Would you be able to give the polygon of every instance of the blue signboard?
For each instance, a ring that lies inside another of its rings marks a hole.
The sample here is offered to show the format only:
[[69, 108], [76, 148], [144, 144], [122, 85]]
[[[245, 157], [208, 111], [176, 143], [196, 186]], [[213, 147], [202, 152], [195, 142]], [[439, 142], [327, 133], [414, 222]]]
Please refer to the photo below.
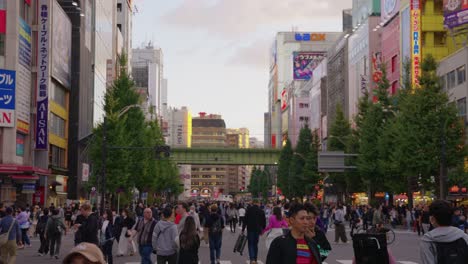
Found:
[[25, 21], [20, 18], [19, 19], [19, 63], [29, 69], [31, 65], [31, 28]]
[[15, 96], [16, 76], [15, 71], [0, 69], [0, 109], [15, 110]]

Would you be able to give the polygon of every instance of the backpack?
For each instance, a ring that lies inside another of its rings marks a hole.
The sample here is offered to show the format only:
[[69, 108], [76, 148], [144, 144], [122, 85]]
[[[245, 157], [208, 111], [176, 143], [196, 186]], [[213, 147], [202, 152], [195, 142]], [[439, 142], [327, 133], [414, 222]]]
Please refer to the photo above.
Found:
[[465, 238], [460, 238], [454, 241], [445, 243], [439, 242], [435, 243], [437, 251], [437, 264], [464, 264], [468, 263], [468, 246], [464, 239]]
[[221, 233], [222, 231], [221, 217], [218, 218], [218, 219], [214, 221], [211, 227], [210, 229], [209, 227], [209, 233], [215, 234], [214, 233], [218, 234], [216, 233]]
[[52, 223], [50, 231], [50, 234], [53, 236], [60, 236], [62, 232], [62, 228], [59, 222], [61, 220], [59, 219], [53, 219], [52, 217]]
[[44, 233], [45, 231], [46, 225], [48, 218], [47, 216], [41, 216], [39, 219], [39, 220], [36, 227], [36, 232], [39, 233]]

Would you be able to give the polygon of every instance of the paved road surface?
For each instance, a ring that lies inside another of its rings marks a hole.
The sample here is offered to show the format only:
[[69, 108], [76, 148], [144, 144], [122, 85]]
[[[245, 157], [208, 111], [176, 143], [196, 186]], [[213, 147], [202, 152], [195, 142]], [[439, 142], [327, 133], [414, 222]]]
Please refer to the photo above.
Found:
[[[415, 233], [403, 231], [396, 231], [396, 239], [394, 243], [389, 246], [390, 250], [399, 264], [415, 264], [420, 263], [419, 252], [419, 241], [418, 237]], [[73, 246], [73, 234], [68, 234], [62, 241], [61, 255], [59, 260], [52, 259], [48, 256], [38, 257], [37, 250], [39, 246], [39, 242], [37, 238], [32, 238], [32, 247], [22, 250], [18, 250], [17, 263], [37, 264], [48, 263], [52, 264], [61, 263], [63, 258]], [[235, 255], [232, 250], [236, 239], [241, 230], [237, 230], [236, 234], [231, 233], [227, 228], [223, 235], [223, 240], [221, 256], [221, 264], [239, 264], [248, 263], [248, 249], [246, 245], [243, 257], [237, 253]], [[353, 256], [352, 243], [344, 244], [334, 244], [334, 230], [332, 229], [327, 234], [328, 239], [332, 244], [333, 249], [325, 264], [351, 264]], [[139, 263], [139, 256], [127, 256], [125, 257], [114, 257], [114, 263], [119, 264], [128, 264]], [[209, 250], [208, 245], [203, 242], [199, 251], [200, 263], [209, 264]], [[264, 237], [261, 237], [259, 244], [259, 257], [258, 255], [259, 264], [265, 264], [266, 257], [267, 253], [265, 245]], [[114, 243], [114, 252], [116, 252], [116, 243]]]

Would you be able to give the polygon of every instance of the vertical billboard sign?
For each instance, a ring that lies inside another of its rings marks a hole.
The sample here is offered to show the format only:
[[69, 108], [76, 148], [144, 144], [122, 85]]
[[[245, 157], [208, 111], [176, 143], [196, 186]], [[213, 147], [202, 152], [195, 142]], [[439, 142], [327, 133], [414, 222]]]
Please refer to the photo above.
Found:
[[420, 0], [411, 0], [411, 56], [412, 60], [411, 63], [412, 83], [414, 89], [419, 85], [421, 54], [421, 17]]
[[468, 0], [445, 0], [443, 1], [444, 11], [444, 24], [449, 28], [453, 28], [468, 23]]
[[0, 127], [15, 127], [15, 101], [16, 79], [16, 72], [14, 71], [0, 69]]
[[31, 63], [31, 28], [23, 19], [19, 18], [19, 63], [28, 69], [30, 69]]
[[51, 71], [54, 78], [67, 88], [70, 88], [71, 80], [71, 54], [72, 32], [72, 25], [70, 20], [67, 15], [60, 6], [57, 1], [54, 1], [53, 8], [53, 16], [51, 16], [54, 20], [52, 24], [52, 67]]
[[313, 71], [327, 54], [324, 52], [293, 52], [293, 75], [294, 80], [310, 80], [312, 77]]
[[39, 30], [38, 39], [38, 60], [36, 106], [36, 139], [35, 145], [36, 149], [44, 150], [48, 150], [48, 99], [49, 77], [49, 60], [50, 56], [49, 51], [50, 34], [49, 30], [50, 22], [50, 7], [48, 1], [50, 0], [39, 0], [39, 25], [38, 32]]
[[6, 34], [6, 10], [4, 9], [0, 9], [0, 34]]

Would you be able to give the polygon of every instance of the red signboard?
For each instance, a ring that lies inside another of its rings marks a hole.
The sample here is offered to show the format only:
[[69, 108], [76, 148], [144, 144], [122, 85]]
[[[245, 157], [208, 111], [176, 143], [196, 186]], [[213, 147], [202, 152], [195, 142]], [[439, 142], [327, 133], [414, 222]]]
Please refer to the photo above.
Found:
[[0, 10], [0, 34], [6, 34], [6, 10]]

